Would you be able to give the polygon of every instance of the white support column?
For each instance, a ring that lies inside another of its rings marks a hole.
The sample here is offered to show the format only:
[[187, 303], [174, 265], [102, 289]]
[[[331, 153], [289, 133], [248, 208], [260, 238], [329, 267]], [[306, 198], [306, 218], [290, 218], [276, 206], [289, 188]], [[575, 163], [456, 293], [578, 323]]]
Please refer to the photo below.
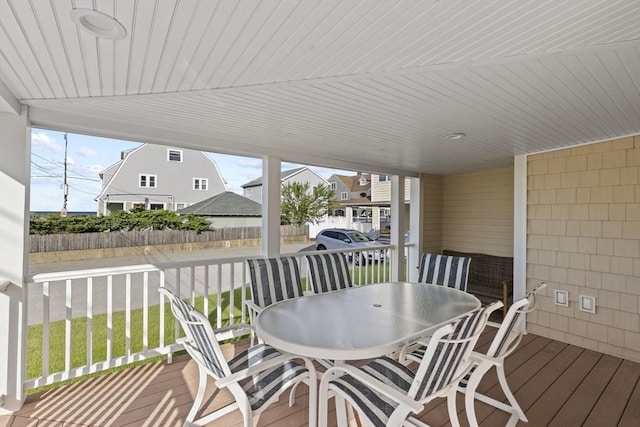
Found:
[[263, 173], [262, 198], [262, 255], [266, 257], [276, 257], [280, 255], [280, 232], [281, 178], [281, 159], [276, 157], [268, 156], [263, 156], [262, 173]]
[[23, 390], [26, 369], [26, 308], [24, 304], [26, 300], [26, 281], [28, 270], [29, 200], [30, 184], [30, 132], [27, 107], [22, 107], [19, 115], [0, 112], [0, 144], [2, 151], [0, 158], [0, 187], [2, 191], [2, 206], [0, 210], [0, 256], [2, 260], [0, 268], [0, 307], [0, 400], [0, 415], [16, 411], [22, 406], [25, 396]]
[[519, 155], [514, 157], [514, 266], [513, 270], [514, 278], [514, 287], [513, 294], [514, 301], [523, 297], [526, 293], [527, 245], [527, 159], [526, 155]]
[[410, 207], [409, 242], [414, 245], [409, 248], [407, 261], [408, 265], [408, 280], [414, 282], [418, 282], [418, 268], [419, 260], [423, 245], [422, 238], [423, 234], [424, 214], [423, 210], [424, 200], [422, 192], [421, 178], [410, 178]]
[[397, 248], [392, 255], [392, 264], [393, 268], [390, 273], [390, 277], [391, 281], [405, 281], [404, 256], [404, 228], [405, 220], [405, 176], [391, 176], [391, 239], [390, 243]]

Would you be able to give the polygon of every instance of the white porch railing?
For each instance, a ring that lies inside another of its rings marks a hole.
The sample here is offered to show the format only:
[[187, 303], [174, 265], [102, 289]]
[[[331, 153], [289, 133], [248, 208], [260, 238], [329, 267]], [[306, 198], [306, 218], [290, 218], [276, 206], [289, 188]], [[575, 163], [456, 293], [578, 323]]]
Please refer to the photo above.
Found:
[[[138, 265], [48, 273], [34, 275], [26, 291], [28, 324], [27, 338], [28, 352], [41, 352], [41, 366], [33, 366], [33, 358], [27, 367], [28, 377], [24, 382], [25, 390], [38, 387], [163, 355], [169, 355], [183, 348], [175, 343], [181, 332], [157, 288], [167, 286], [208, 315], [214, 327], [249, 321], [244, 302], [249, 296], [249, 277], [245, 257]], [[349, 252], [354, 284], [363, 285], [389, 281], [392, 246], [381, 246], [377, 249], [360, 253], [356, 251]], [[305, 255], [316, 253], [307, 251], [284, 255], [298, 257], [303, 282], [309, 283]], [[336, 250], [323, 252], [348, 252]]]

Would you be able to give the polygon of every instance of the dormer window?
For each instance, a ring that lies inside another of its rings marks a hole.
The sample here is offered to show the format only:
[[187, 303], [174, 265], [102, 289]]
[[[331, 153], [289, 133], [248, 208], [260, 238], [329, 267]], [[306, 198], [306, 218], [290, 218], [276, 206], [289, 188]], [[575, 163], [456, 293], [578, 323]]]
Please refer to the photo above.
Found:
[[336, 190], [337, 188], [337, 183], [335, 182], [330, 182], [330, 189], [332, 190]]
[[173, 162], [182, 162], [182, 157], [183, 153], [182, 150], [168, 149], [167, 154], [168, 152], [168, 161]]

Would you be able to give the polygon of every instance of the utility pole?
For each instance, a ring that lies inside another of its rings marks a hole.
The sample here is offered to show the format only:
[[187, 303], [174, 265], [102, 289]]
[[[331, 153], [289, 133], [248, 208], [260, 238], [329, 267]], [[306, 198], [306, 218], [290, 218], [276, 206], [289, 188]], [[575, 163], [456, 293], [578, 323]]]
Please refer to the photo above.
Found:
[[65, 144], [64, 165], [63, 188], [63, 207], [60, 212], [61, 217], [66, 217], [68, 213], [67, 209], [68, 195], [67, 172], [67, 155], [68, 145], [67, 132], [64, 135]]

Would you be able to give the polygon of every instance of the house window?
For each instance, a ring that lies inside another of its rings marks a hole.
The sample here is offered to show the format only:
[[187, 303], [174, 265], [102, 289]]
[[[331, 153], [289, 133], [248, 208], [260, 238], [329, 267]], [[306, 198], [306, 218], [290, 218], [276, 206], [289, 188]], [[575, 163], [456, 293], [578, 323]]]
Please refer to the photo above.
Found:
[[183, 154], [182, 150], [168, 149], [168, 161], [178, 162], [182, 162], [182, 154]]
[[332, 190], [336, 190], [337, 188], [337, 183], [335, 182], [330, 182], [330, 189]]
[[388, 175], [379, 175], [379, 182], [390, 181], [390, 176]]
[[158, 203], [151, 203], [149, 207], [149, 210], [163, 210], [164, 208], [164, 204]]
[[157, 186], [157, 176], [155, 175], [141, 174], [139, 176], [139, 187], [154, 188], [158, 187]]
[[347, 200], [348, 198], [348, 192], [341, 192], [341, 200]]
[[367, 180], [366, 177], [362, 176], [359, 181], [359, 185], [363, 186], [367, 184]]
[[382, 216], [388, 217], [389, 215], [390, 217], [390, 208], [383, 208], [382, 211]]
[[193, 181], [193, 189], [196, 190], [207, 190], [208, 188], [208, 179], [204, 178], [194, 178]]
[[245, 197], [251, 197], [252, 193], [252, 189], [250, 188], [246, 188], [245, 191]]
[[179, 210], [182, 209], [186, 207], [186, 203], [176, 203], [175, 208], [177, 209], [175, 210]]

